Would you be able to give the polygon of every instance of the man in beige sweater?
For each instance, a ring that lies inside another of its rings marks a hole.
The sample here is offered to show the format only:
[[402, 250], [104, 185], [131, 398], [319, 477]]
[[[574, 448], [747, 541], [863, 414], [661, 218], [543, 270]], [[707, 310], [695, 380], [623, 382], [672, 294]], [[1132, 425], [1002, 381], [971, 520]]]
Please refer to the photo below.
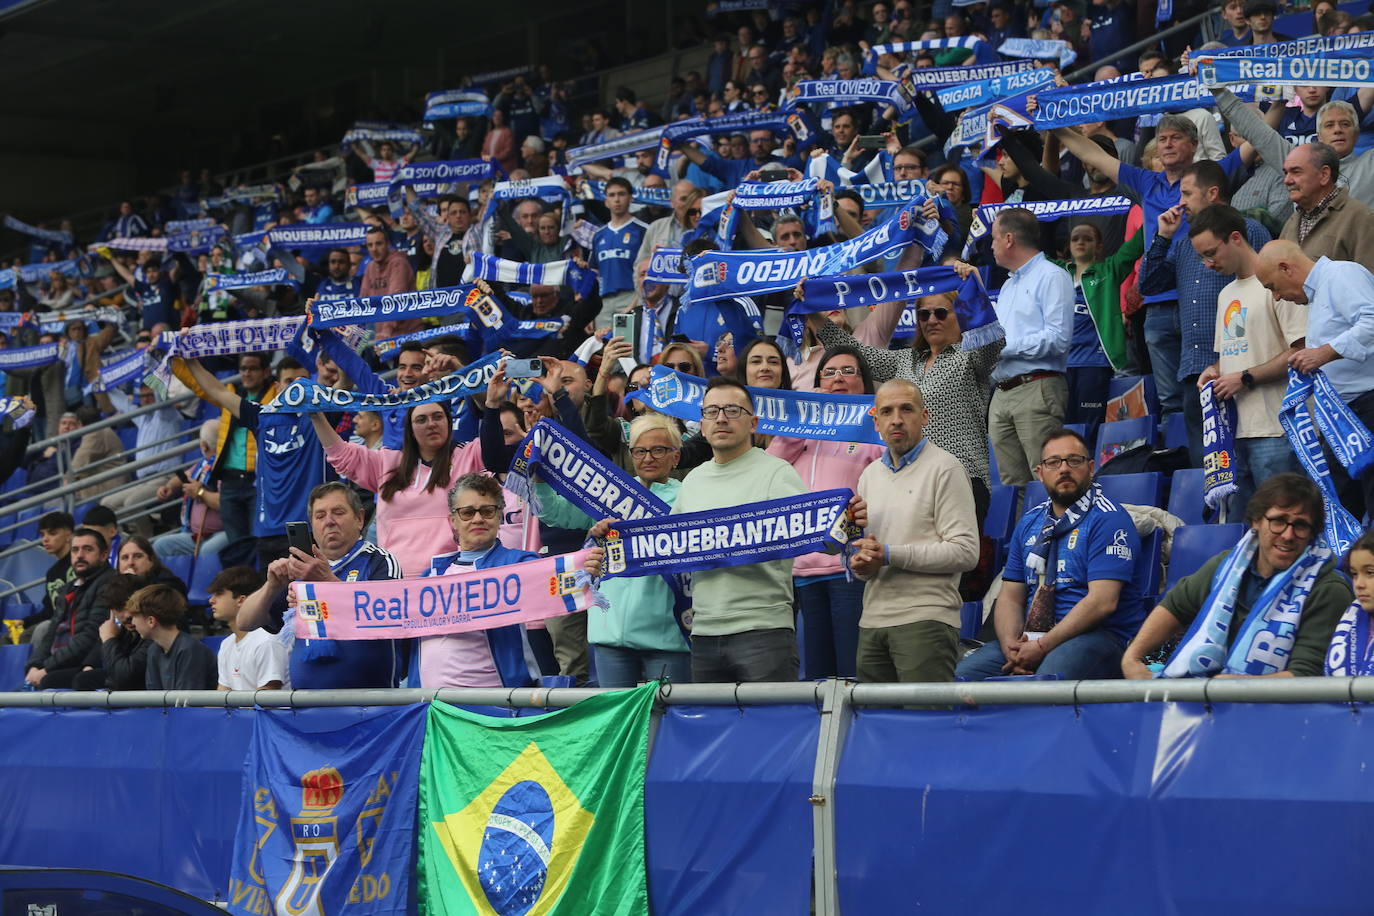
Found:
[[908, 380], [890, 379], [876, 393], [874, 413], [876, 427], [888, 451], [864, 470], [858, 482], [858, 493], [868, 508], [867, 536], [856, 542], [850, 569], [866, 582], [857, 653], [857, 677], [862, 682], [952, 681], [957, 660], [961, 601], [958, 589], [960, 574], [978, 564], [979, 542], [973, 495], [968, 476], [957, 459], [923, 437], [928, 418], [918, 386]]

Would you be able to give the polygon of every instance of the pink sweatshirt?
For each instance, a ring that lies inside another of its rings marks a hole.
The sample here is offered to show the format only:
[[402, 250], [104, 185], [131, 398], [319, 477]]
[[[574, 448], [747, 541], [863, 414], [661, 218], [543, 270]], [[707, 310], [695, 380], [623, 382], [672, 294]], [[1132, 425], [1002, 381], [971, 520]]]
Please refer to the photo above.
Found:
[[[430, 468], [420, 465], [413, 481], [390, 500], [377, 499], [378, 544], [396, 557], [406, 578], [421, 577], [430, 567], [431, 557], [457, 550], [450, 525], [446, 488], [437, 487], [430, 493], [424, 489], [430, 478]], [[392, 449], [371, 449], [350, 442], [340, 442], [325, 449], [326, 458], [342, 476], [376, 493], [400, 462], [402, 452]], [[502, 544], [513, 549], [521, 549], [524, 529], [525, 504], [507, 490], [505, 494], [507, 507], [500, 533]], [[468, 472], [487, 473], [482, 464], [479, 444], [474, 441], [456, 447], [453, 452], [450, 481]]]
[[[901, 300], [876, 305], [853, 329], [853, 335], [862, 344], [879, 348], [887, 348], [907, 304]], [[825, 350], [824, 346], [814, 346], [801, 364], [789, 366], [793, 383], [792, 388], [797, 391], [812, 392], [820, 390], [814, 384], [816, 372]]]
[[[830, 489], [846, 488], [857, 491], [857, 482], [864, 469], [884, 453], [884, 447], [876, 444], [827, 442], [794, 438], [774, 437], [766, 452], [790, 463], [812, 492]], [[812, 553], [797, 557], [794, 562], [793, 577], [804, 578], [842, 573], [844, 569], [841, 554]]]

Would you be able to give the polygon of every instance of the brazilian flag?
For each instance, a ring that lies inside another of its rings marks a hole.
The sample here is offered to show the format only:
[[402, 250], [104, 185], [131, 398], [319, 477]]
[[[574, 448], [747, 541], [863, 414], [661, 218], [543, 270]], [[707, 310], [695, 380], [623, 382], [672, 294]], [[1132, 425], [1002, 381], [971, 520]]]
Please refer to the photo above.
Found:
[[643, 804], [649, 722], [658, 684], [652, 683], [641, 688], [599, 695], [569, 708], [530, 718], [494, 719], [438, 702], [430, 703], [420, 773], [418, 895], [420, 913], [430, 916], [559, 916], [625, 916], [648, 913]]

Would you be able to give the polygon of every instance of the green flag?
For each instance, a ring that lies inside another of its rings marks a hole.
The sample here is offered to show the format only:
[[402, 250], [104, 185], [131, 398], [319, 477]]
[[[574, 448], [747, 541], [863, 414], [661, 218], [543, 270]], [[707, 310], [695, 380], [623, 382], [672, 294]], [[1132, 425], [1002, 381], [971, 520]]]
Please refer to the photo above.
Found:
[[650, 715], [658, 687], [653, 683], [638, 689], [599, 695], [569, 708], [530, 718], [495, 719], [436, 702], [430, 706], [421, 764], [419, 799], [420, 835], [418, 885], [419, 912], [428, 916], [557, 916], [563, 914], [622, 916], [648, 913], [645, 854], [643, 800]]

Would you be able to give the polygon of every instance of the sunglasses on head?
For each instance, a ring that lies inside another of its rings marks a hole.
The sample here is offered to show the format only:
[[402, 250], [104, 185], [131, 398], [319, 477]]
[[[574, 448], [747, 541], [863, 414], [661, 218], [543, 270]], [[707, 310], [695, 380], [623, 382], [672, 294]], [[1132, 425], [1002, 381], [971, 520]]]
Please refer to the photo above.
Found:
[[944, 307], [940, 307], [933, 309], [918, 309], [916, 313], [918, 320], [922, 322], [930, 320], [932, 316], [938, 321], [945, 321], [949, 314], [949, 309]]

